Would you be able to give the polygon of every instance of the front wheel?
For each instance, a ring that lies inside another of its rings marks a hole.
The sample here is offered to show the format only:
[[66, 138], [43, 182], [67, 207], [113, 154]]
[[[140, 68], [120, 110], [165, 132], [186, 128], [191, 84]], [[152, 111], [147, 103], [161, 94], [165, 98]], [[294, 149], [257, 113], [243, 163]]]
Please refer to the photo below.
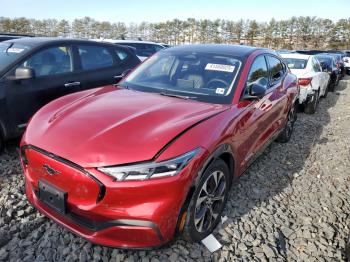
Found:
[[209, 165], [200, 180], [193, 195], [187, 211], [187, 215], [182, 234], [184, 239], [190, 242], [196, 242], [200, 241], [212, 233], [212, 232], [220, 220], [222, 212], [227, 201], [229, 189], [230, 173], [228, 167], [224, 161], [220, 159], [217, 159]]
[[291, 137], [292, 133], [294, 129], [294, 123], [296, 122], [297, 118], [297, 113], [296, 106], [294, 103], [288, 114], [287, 120], [283, 129], [277, 138], [276, 141], [281, 143], [285, 143], [289, 141]]

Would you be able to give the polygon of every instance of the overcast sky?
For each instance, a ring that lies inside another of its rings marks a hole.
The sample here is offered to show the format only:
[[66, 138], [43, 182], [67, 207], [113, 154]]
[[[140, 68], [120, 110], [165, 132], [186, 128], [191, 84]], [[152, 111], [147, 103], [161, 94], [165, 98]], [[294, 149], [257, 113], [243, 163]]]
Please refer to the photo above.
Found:
[[50, 18], [73, 20], [80, 17], [89, 16], [99, 21], [122, 22], [128, 23], [133, 22], [138, 23], [142, 21], [155, 22], [170, 20], [176, 18], [181, 19], [185, 19], [190, 17], [198, 19], [214, 19], [218, 18], [223, 19], [237, 20], [241, 18], [246, 19], [254, 19], [258, 21], [269, 21], [272, 17], [278, 20], [290, 18], [292, 16], [316, 16], [322, 18], [328, 18], [335, 21], [341, 18], [350, 18], [350, 0], [334, 0], [330, 1], [320, 0], [237, 0], [175, 0], [171, 1], [163, 0], [80, 0], [0, 0], [0, 16], [15, 18], [16, 17], [23, 17], [39, 19]]

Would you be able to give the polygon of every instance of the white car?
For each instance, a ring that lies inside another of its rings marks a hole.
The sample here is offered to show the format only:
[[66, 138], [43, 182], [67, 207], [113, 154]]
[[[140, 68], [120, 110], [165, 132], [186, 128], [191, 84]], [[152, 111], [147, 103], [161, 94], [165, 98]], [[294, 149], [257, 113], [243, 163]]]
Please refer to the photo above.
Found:
[[328, 92], [328, 86], [330, 78], [329, 74], [323, 71], [321, 67], [319, 62], [315, 56], [295, 53], [284, 53], [280, 54], [284, 59], [293, 74], [295, 74], [298, 78], [298, 83], [300, 87], [299, 102], [300, 104], [304, 105], [304, 109], [305, 113], [311, 114], [315, 113], [320, 96], [321, 97], [326, 97]]
[[167, 47], [163, 45], [158, 43], [146, 41], [128, 40], [124, 40], [104, 39], [93, 39], [94, 41], [107, 42], [115, 44], [127, 46], [131, 47], [135, 49], [136, 54], [141, 61], [143, 61], [150, 56], [162, 49], [166, 48]]
[[347, 50], [343, 52], [347, 55], [343, 58], [344, 64], [344, 65], [346, 73], [350, 74], [350, 50]]

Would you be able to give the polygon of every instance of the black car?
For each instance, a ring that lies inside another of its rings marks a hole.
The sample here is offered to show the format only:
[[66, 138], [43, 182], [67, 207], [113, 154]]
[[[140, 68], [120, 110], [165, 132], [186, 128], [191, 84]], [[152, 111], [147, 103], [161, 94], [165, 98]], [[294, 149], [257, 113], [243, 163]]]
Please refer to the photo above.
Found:
[[99, 43], [86, 40], [63, 39], [57, 38], [20, 38], [0, 43], [0, 149], [6, 139], [19, 136], [23, 133], [28, 121], [33, 114], [45, 104], [63, 95], [105, 85], [116, 83], [120, 80], [123, 73], [133, 68], [141, 62], [129, 48], [106, 43]]
[[326, 54], [333, 56], [335, 58], [337, 66], [340, 70], [339, 71], [341, 79], [343, 77], [344, 77], [346, 72], [345, 71], [345, 67], [343, 59], [344, 56], [345, 58], [345, 54], [341, 52], [335, 51], [331, 52], [329, 52]]
[[339, 70], [336, 64], [336, 61], [334, 57], [328, 54], [322, 53], [321, 54], [317, 54], [316, 57], [319, 61], [323, 70], [323, 71], [327, 72], [330, 76], [329, 86], [328, 87], [329, 91], [333, 92], [336, 86], [338, 85], [340, 77]]

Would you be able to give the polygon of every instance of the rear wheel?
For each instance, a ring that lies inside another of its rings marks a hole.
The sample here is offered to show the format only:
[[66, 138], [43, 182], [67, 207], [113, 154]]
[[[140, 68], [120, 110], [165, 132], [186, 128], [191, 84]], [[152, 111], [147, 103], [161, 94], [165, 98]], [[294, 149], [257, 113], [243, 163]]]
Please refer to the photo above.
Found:
[[284, 127], [282, 131], [278, 137], [277, 137], [276, 141], [281, 143], [285, 143], [289, 141], [291, 137], [292, 133], [294, 129], [294, 124], [297, 119], [297, 106], [294, 104], [290, 110], [288, 114], [288, 117]]
[[187, 211], [186, 219], [182, 234], [183, 238], [190, 242], [197, 242], [203, 239], [210, 234], [217, 225], [220, 220], [223, 209], [227, 200], [229, 189], [229, 170], [225, 162], [221, 159], [217, 159], [212, 163], [211, 163], [202, 176], [196, 189], [193, 195]]
[[316, 91], [311, 97], [307, 104], [305, 106], [304, 112], [307, 114], [314, 114], [316, 111], [319, 100], [319, 91]]

